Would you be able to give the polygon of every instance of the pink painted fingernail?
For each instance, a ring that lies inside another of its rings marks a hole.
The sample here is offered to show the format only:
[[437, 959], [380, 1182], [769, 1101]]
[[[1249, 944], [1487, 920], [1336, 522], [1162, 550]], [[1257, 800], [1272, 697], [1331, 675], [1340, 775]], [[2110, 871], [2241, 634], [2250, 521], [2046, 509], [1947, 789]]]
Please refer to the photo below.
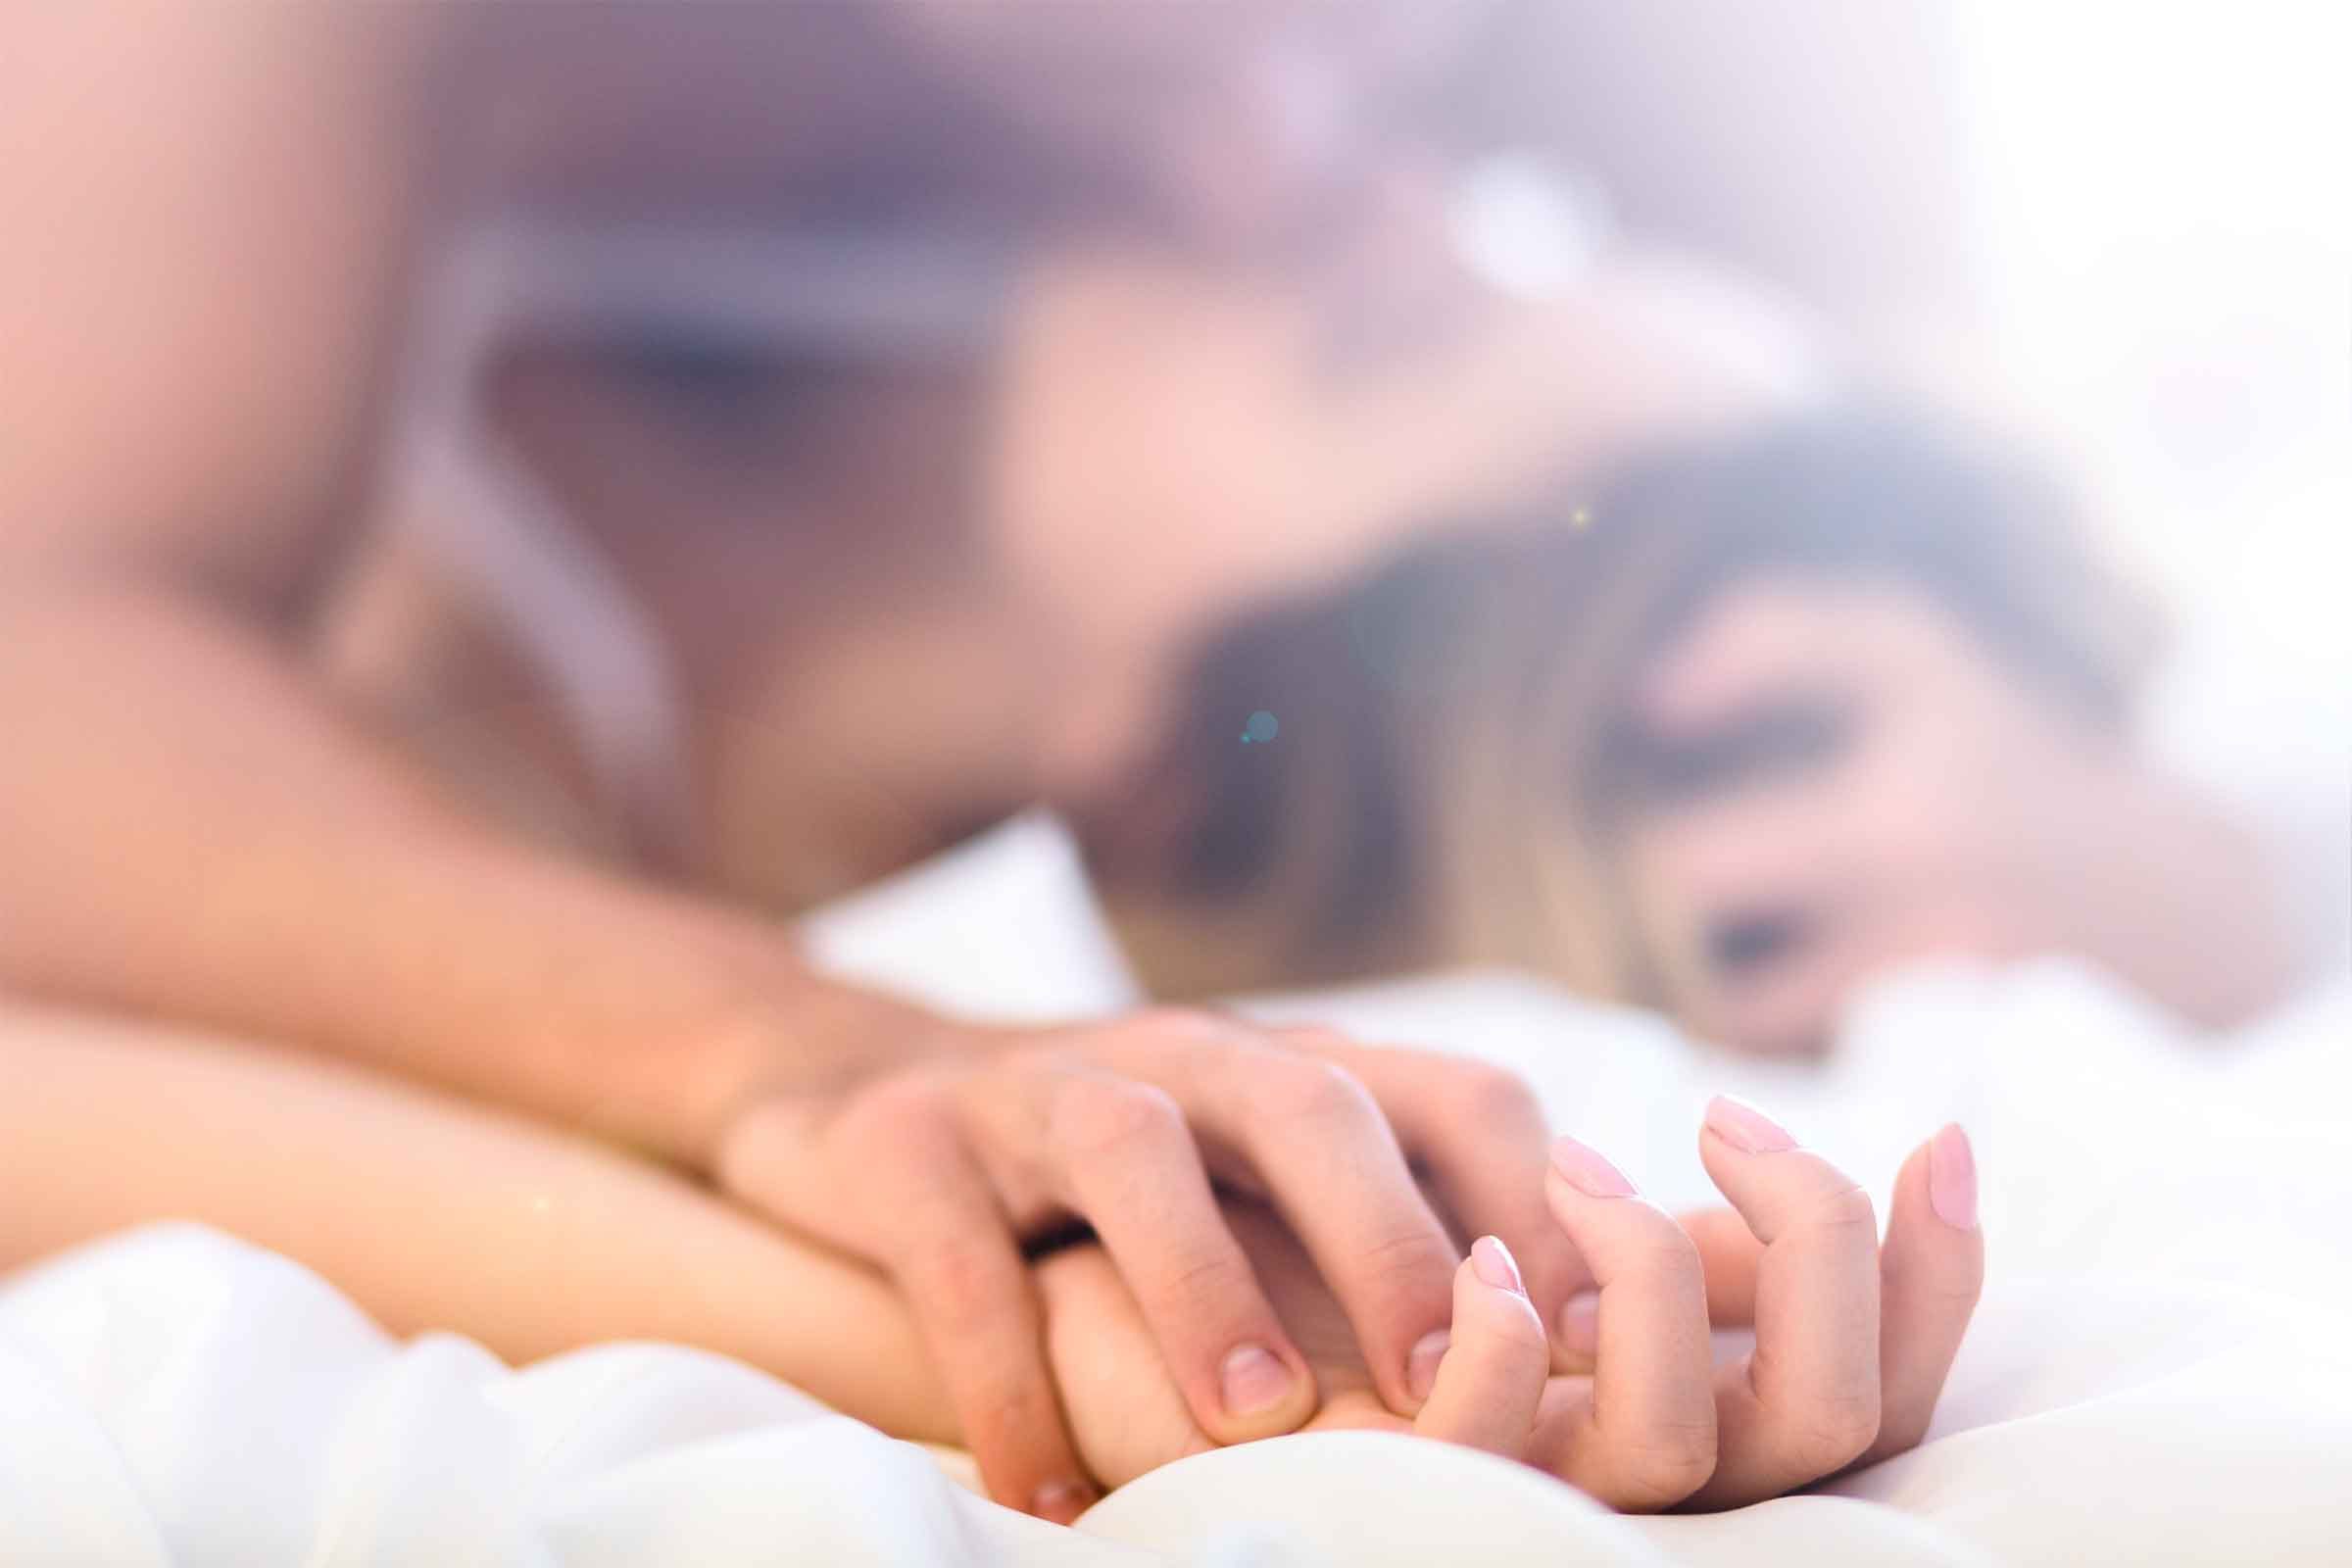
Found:
[[1293, 1386], [1293, 1372], [1266, 1347], [1248, 1343], [1227, 1354], [1221, 1366], [1221, 1393], [1227, 1412], [1237, 1416], [1251, 1415], [1277, 1405], [1287, 1398]]
[[1617, 1198], [1635, 1196], [1636, 1188], [1614, 1165], [1591, 1148], [1570, 1137], [1561, 1136], [1549, 1147], [1552, 1167], [1570, 1184], [1589, 1196], [1596, 1198]]
[[1521, 1275], [1514, 1258], [1499, 1238], [1490, 1235], [1478, 1239], [1471, 1248], [1471, 1262], [1477, 1277], [1490, 1287], [1524, 1297], [1526, 1293]]
[[1557, 1338], [1564, 1348], [1587, 1354], [1592, 1354], [1597, 1349], [1597, 1314], [1599, 1299], [1597, 1291], [1588, 1290], [1574, 1295], [1564, 1302], [1558, 1315]]
[[1932, 1139], [1929, 1148], [1928, 1185], [1931, 1207], [1941, 1220], [1961, 1231], [1972, 1231], [1978, 1227], [1978, 1181], [1972, 1146], [1964, 1130], [1957, 1123], [1946, 1125]]
[[1038, 1516], [1065, 1525], [1072, 1523], [1095, 1499], [1094, 1490], [1083, 1482], [1064, 1480], [1047, 1483], [1039, 1489], [1033, 1500], [1033, 1510]]
[[1706, 1107], [1704, 1125], [1735, 1148], [1749, 1154], [1762, 1154], [1786, 1152], [1797, 1148], [1797, 1139], [1754, 1106], [1730, 1096], [1716, 1096]]
[[1426, 1399], [1434, 1387], [1440, 1365], [1450, 1346], [1449, 1330], [1440, 1329], [1431, 1331], [1415, 1344], [1408, 1356], [1407, 1373], [1407, 1388], [1415, 1399]]

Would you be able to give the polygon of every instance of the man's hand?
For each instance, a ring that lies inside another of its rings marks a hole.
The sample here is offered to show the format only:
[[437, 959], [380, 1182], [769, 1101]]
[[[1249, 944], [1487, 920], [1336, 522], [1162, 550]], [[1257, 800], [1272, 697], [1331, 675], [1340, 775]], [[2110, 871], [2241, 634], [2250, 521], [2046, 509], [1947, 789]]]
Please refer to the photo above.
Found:
[[1024, 1246], [1085, 1224], [1131, 1308], [1142, 1351], [1125, 1369], [1166, 1367], [1157, 1391], [1206, 1442], [1229, 1443], [1294, 1430], [1319, 1406], [1315, 1377], [1219, 1207], [1219, 1188], [1264, 1200], [1298, 1238], [1348, 1328], [1368, 1405], [1410, 1418], [1429, 1398], [1446, 1349], [1458, 1250], [1440, 1208], [1466, 1228], [1505, 1236], [1525, 1266], [1528, 1296], [1547, 1321], [1589, 1276], [1544, 1209], [1544, 1127], [1531, 1093], [1512, 1076], [1479, 1063], [1352, 1046], [1319, 1030], [1267, 1030], [1207, 1013], [1161, 1011], [1097, 1025], [1039, 1032], [946, 1032], [943, 1048], [846, 1088], [760, 1097], [734, 1117], [719, 1141], [714, 1169], [725, 1188], [790, 1225], [871, 1261], [896, 1281], [919, 1322], [992, 1495], [1064, 1521], [1091, 1502], [1094, 1490], [1059, 1404]]

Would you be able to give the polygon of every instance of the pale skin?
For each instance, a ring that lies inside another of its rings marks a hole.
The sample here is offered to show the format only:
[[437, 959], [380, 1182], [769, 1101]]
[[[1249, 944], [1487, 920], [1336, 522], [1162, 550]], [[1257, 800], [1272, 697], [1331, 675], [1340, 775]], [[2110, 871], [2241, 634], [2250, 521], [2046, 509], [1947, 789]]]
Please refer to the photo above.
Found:
[[[419, 242], [440, 215], [432, 124], [464, 44], [457, 8], [158, 7], [31, 7], [0, 24], [0, 208], [32, 243], [0, 246], [0, 330], [13, 362], [0, 414], [0, 723], [11, 741], [0, 789], [0, 978], [15, 994], [274, 1042], [643, 1149], [715, 1182], [771, 1225], [826, 1239], [879, 1271], [927, 1351], [951, 1420], [875, 1386], [845, 1388], [741, 1325], [803, 1289], [808, 1249], [705, 1200], [677, 1225], [719, 1250], [768, 1249], [776, 1288], [638, 1328], [746, 1352], [899, 1431], [958, 1433], [999, 1499], [1065, 1519], [1094, 1494], [1047, 1355], [1038, 1278], [1020, 1245], [1074, 1218], [1092, 1222], [1153, 1338], [1167, 1382], [1202, 1434], [1225, 1443], [1296, 1428], [1318, 1406], [1306, 1360], [1213, 1195], [1211, 1177], [1279, 1202], [1332, 1285], [1386, 1409], [1409, 1419], [1430, 1399], [1431, 1344], [1453, 1318], [1458, 1243], [1412, 1177], [1424, 1165], [1456, 1225], [1507, 1241], [1542, 1320], [1551, 1324], [1587, 1270], [1544, 1201], [1544, 1131], [1525, 1088], [1484, 1069], [1177, 1014], [1064, 1032], [980, 1031], [815, 976], [764, 919], [701, 895], [521, 845], [333, 703], [310, 658], [310, 632], [332, 608]], [[483, 1259], [526, 1255], [426, 1232], [383, 1195], [448, 1179], [451, 1214], [511, 1157], [517, 1174], [545, 1175], [549, 1136], [477, 1111], [433, 1124], [466, 1151], [434, 1175], [374, 1147], [397, 1174], [339, 1207], [323, 1199], [380, 1104], [344, 1088], [261, 1141], [173, 1141], [163, 1121], [216, 1077], [197, 1050], [162, 1064], [82, 1036], [40, 1123], [10, 1143], [31, 1171], [91, 1170], [93, 1141], [139, 1132], [121, 1187], [22, 1183], [40, 1199], [11, 1214], [16, 1257], [216, 1194], [210, 1216], [317, 1263], [395, 1326], [467, 1325], [515, 1355], [565, 1344]], [[1276, 453], [1378, 449], [1391, 461], [1325, 518], [1337, 537], [1376, 542], [1448, 475], [1490, 469], [1452, 441], [1410, 463], [1410, 433], [1468, 390], [1482, 409], [1529, 341], [1516, 318], [1482, 318], [1493, 335], [1423, 375], [1335, 409], [1280, 376], [1262, 406], [1295, 425]], [[590, 1160], [579, 1179], [623, 1216], [570, 1257], [631, 1308], [630, 1249], [662, 1247], [684, 1187]], [[1025, 498], [1000, 525], [1046, 607], [1067, 575], [1058, 479], [989, 478], [991, 496]], [[1532, 464], [1560, 412], [1538, 395], [1482, 428], [1504, 459]], [[1266, 1136], [1265, 1103], [1300, 1113], [1316, 1133], [1294, 1147]], [[437, 1262], [401, 1284], [381, 1269], [408, 1236]], [[830, 1264], [848, 1301], [872, 1309], [876, 1276]], [[178, 1185], [135, 1186], [172, 1149]], [[1260, 574], [1275, 589], [1301, 586], [1289, 559]], [[900, 1338], [869, 1358], [884, 1371], [910, 1360]]]
[[[776, 1230], [671, 1172], [534, 1122], [283, 1053], [69, 1015], [13, 1009], [0, 1014], [0, 1058], [16, 1091], [0, 1107], [0, 1181], [48, 1198], [10, 1208], [0, 1229], [0, 1268], [161, 1214], [215, 1224], [314, 1267], [394, 1333], [456, 1329], [516, 1362], [619, 1338], [674, 1340], [739, 1356], [895, 1435], [945, 1443], [965, 1441], [951, 1389], [904, 1298], [867, 1265]], [[1585, 1144], [1559, 1139], [1540, 1183], [1546, 1220], [1590, 1259], [1600, 1290], [1594, 1338], [1563, 1358], [1545, 1334], [1509, 1248], [1482, 1236], [1450, 1277], [1450, 1340], [1416, 1416], [1396, 1415], [1378, 1392], [1347, 1314], [1295, 1232], [1262, 1203], [1227, 1198], [1230, 1220], [1312, 1371], [1320, 1396], [1306, 1428], [1372, 1427], [1469, 1445], [1524, 1461], [1621, 1508], [1727, 1507], [1772, 1495], [1918, 1443], [1983, 1280], [1975, 1171], [1964, 1135], [1948, 1127], [1905, 1162], [1883, 1247], [1870, 1203], [1851, 1180], [1748, 1106], [1718, 1101], [1701, 1131], [1701, 1157], [1734, 1206], [1675, 1221]], [[1089, 1474], [1110, 1486], [1215, 1444], [1177, 1392], [1150, 1377], [1159, 1339], [1105, 1245], [1059, 1249], [1040, 1268], [1046, 1354]], [[1708, 1329], [1753, 1323], [1754, 1353], [1717, 1365]]]
[[[2128, 735], [2069, 710], [1926, 589], [1893, 577], [1762, 571], [1719, 593], [1643, 671], [1628, 707], [1650, 736], [1687, 746], [1792, 711], [1834, 711], [1841, 738], [1822, 758], [1767, 770], [1692, 799], [1642, 802], [1632, 812], [1623, 868], [1647, 933], [1681, 982], [1676, 1004], [1702, 1034], [1768, 1054], [1815, 1051], [1832, 1035], [1841, 1002], [1870, 977], [1926, 956], [2020, 957], [2042, 953], [2083, 954], [2197, 1022], [2219, 1026], [2252, 1015], [2288, 987], [2293, 950], [2254, 840], [2216, 806], [2143, 757]], [[1709, 960], [1706, 934], [1739, 918], [1785, 921], [1790, 937], [1744, 964]]]

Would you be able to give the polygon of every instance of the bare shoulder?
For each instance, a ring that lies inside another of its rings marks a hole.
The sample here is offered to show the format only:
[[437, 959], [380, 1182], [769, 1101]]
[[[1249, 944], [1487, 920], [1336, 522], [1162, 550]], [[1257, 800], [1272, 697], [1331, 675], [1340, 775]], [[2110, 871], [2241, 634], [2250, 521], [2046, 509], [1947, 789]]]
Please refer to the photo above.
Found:
[[9, 369], [0, 382], [0, 580], [121, 562], [193, 572], [254, 596], [292, 595], [331, 555], [367, 460], [427, 183], [421, 111], [448, 33], [443, 6], [182, 6], [164, 0], [100, 0], [0, 10], [0, 210], [9, 213], [10, 244], [0, 247], [0, 334]]

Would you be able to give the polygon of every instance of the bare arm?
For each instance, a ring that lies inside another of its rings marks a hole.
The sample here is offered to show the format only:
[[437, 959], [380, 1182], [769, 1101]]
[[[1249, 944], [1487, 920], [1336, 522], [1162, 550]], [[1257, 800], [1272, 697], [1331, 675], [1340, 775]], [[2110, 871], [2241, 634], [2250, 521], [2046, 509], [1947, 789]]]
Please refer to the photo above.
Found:
[[299, 1043], [636, 1141], [679, 1158], [702, 1159], [724, 1112], [758, 1079], [809, 1084], [920, 1030], [902, 1008], [813, 980], [768, 924], [556, 859], [479, 829], [343, 721], [303, 672], [246, 624], [184, 593], [133, 583], [79, 588], [10, 605], [0, 654], [0, 714], [13, 743], [0, 782], [0, 977], [22, 992]]
[[457, 1329], [515, 1363], [599, 1342], [643, 1338], [696, 1345], [747, 1360], [895, 1435], [953, 1442], [956, 1430], [906, 1307], [878, 1275], [731, 1207], [676, 1175], [570, 1135], [333, 1065], [176, 1032], [0, 1006], [0, 1188], [20, 1199], [0, 1208], [0, 1270], [132, 1223], [174, 1216], [209, 1223], [291, 1256], [329, 1280], [394, 1333]]
[[882, 1005], [812, 982], [766, 927], [525, 854], [482, 833], [338, 714], [302, 665], [298, 639], [350, 531], [409, 272], [436, 193], [431, 124], [469, 40], [448, 8], [33, 6], [0, 20], [0, 981], [21, 991], [320, 1048], [630, 1137], [686, 1158], [703, 1154], [720, 1106], [779, 1066], [821, 1070], [900, 1017]]

